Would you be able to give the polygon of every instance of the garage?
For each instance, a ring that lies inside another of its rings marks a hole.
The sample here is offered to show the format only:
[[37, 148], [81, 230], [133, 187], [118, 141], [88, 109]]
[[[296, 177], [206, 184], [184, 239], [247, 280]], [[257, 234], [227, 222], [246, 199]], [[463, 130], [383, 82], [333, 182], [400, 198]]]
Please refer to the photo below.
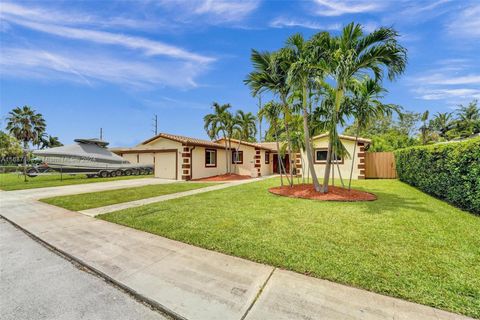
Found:
[[154, 158], [154, 170], [155, 168], [154, 174], [156, 178], [172, 179], [178, 180], [177, 173], [177, 169], [178, 165], [177, 164], [178, 160], [176, 151], [169, 151], [167, 152], [156, 152]]

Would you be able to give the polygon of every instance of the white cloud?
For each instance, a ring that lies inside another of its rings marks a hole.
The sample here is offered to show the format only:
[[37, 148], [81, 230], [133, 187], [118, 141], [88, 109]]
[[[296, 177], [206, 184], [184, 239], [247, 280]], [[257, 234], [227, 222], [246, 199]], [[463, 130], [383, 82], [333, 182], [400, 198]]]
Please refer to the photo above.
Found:
[[419, 93], [421, 99], [428, 100], [447, 100], [452, 102], [465, 101], [469, 101], [473, 99], [477, 99], [480, 98], [480, 90], [474, 89], [468, 89], [464, 88], [462, 89], [444, 89], [418, 90], [417, 93]]
[[316, 22], [304, 20], [305, 19], [299, 20], [293, 18], [289, 18], [279, 17], [270, 22], [270, 26], [275, 28], [294, 27], [298, 27], [317, 30], [341, 30], [341, 24], [321, 24]]
[[159, 55], [204, 63], [214, 62], [213, 58], [196, 54], [174, 46], [157, 41], [150, 40], [145, 38], [114, 33], [77, 28], [67, 27], [49, 24], [44, 24], [33, 22], [24, 21], [12, 18], [9, 22], [24, 26], [24, 27], [62, 37], [99, 43], [103, 44], [116, 45], [122, 46], [126, 48], [143, 50], [146, 55], [153, 56]]
[[456, 104], [469, 101], [473, 99], [480, 98], [480, 73], [475, 73], [475, 68], [470, 60], [454, 58], [441, 60], [433, 64], [438, 66], [434, 70], [423, 72], [419, 76], [409, 79], [412, 91], [416, 94], [418, 98], [426, 100], [445, 100], [450, 103]]
[[173, 62], [165, 63], [152, 61], [148, 62], [138, 61], [126, 58], [121, 59], [105, 54], [101, 54], [97, 51], [93, 53], [79, 53], [38, 50], [16, 47], [18, 48], [2, 48], [0, 63], [3, 75], [25, 78], [36, 78], [48, 81], [57, 80], [67, 80], [92, 86], [96, 81], [115, 83], [137, 88], [146, 89], [156, 86], [193, 87], [197, 85], [194, 79], [206, 69], [198, 64]]
[[91, 26], [103, 28], [115, 28], [120, 27], [124, 28], [147, 29], [151, 29], [155, 27], [166, 26], [166, 23], [157, 18], [155, 22], [138, 19], [134, 19], [121, 16], [119, 17], [113, 16], [100, 16], [85, 12], [65, 12], [50, 6], [48, 9], [36, 6], [34, 7], [28, 7], [4, 1], [0, 7], [0, 17], [3, 19], [13, 18], [20, 19], [42, 23], [51, 23], [71, 26], [76, 25]]
[[372, 12], [381, 10], [383, 8], [383, 4], [379, 1], [365, 0], [314, 0], [317, 6], [316, 14], [324, 16], [338, 16], [346, 14], [351, 14]]
[[453, 36], [461, 38], [480, 38], [480, 4], [476, 4], [466, 8], [453, 16], [452, 20], [447, 24], [447, 29], [449, 33]]
[[170, 9], [182, 19], [186, 19], [190, 21], [193, 19], [198, 19], [199, 16], [204, 16], [209, 24], [215, 24], [229, 22], [234, 22], [242, 20], [258, 8], [260, 1], [258, 0], [245, 0], [241, 1], [229, 0], [191, 0], [187, 1], [179, 0], [163, 0], [157, 3], [166, 8]]

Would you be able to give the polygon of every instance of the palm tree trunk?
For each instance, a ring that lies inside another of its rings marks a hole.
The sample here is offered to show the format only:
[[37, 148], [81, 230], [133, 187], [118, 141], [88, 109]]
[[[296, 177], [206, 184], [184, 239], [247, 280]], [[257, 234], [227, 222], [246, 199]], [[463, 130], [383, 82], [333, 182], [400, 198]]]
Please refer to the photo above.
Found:
[[292, 155], [292, 150], [290, 138], [290, 132], [288, 123], [287, 114], [289, 114], [288, 109], [288, 105], [284, 96], [282, 96], [282, 101], [284, 108], [284, 122], [285, 130], [287, 138], [287, 143], [289, 159], [289, 176], [290, 174], [289, 185], [293, 187], [293, 166], [291, 165]]
[[280, 156], [280, 150], [278, 136], [277, 127], [275, 123], [274, 128], [275, 134], [275, 138], [277, 150], [277, 164], [280, 175], [281, 181], [281, 186], [285, 185], [284, 184], [283, 182], [282, 169], [282, 162]]
[[27, 159], [27, 155], [28, 141], [24, 141], [23, 156], [23, 164], [24, 182], [26, 182], [27, 181], [26, 174]]
[[[239, 150], [241, 143], [241, 139], [239, 139], [237, 148], [236, 149], [236, 157], [238, 157]], [[237, 161], [235, 161], [234, 166], [234, 170], [236, 173], [237, 169]], [[237, 158], [236, 160], [238, 160]]]
[[309, 127], [308, 122], [307, 97], [307, 88], [306, 83], [303, 88], [303, 99], [302, 103], [303, 111], [303, 124], [305, 143], [307, 158], [309, 168], [311, 172], [313, 184], [316, 191], [320, 191], [321, 187], [318, 181], [314, 167], [313, 154], [310, 138]]
[[225, 148], [225, 152], [226, 168], [226, 172], [228, 175], [228, 167], [229, 169], [228, 162], [228, 152], [227, 139], [225, 133], [226, 132], [223, 132]]
[[355, 139], [355, 143], [353, 152], [352, 163], [350, 173], [349, 181], [348, 190], [351, 190], [351, 185], [353, 174], [354, 165], [355, 161], [356, 153], [356, 148], [358, 143], [359, 129], [359, 125], [357, 125], [357, 127]]
[[[230, 157], [232, 156], [231, 149], [231, 139], [229, 135], [228, 142], [228, 153], [230, 156]], [[232, 171], [232, 165], [230, 160], [229, 165], [229, 172], [231, 175]]]
[[327, 158], [325, 170], [324, 175], [323, 187], [321, 191], [323, 193], [328, 193], [328, 186], [330, 174], [331, 164], [332, 155], [333, 139], [336, 135], [337, 117], [343, 98], [343, 86], [339, 85], [336, 90], [335, 99], [335, 106], [333, 111], [332, 120], [329, 136], [329, 141], [327, 153]]

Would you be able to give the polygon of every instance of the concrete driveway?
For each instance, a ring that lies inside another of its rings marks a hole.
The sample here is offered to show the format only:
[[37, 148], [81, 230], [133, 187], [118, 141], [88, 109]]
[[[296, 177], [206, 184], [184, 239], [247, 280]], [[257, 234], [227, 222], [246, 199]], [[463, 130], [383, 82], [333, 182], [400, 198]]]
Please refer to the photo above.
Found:
[[3, 219], [0, 219], [0, 254], [1, 258], [0, 267], [1, 271], [0, 302], [1, 318], [5, 320], [30, 319], [63, 319], [67, 320], [78, 319], [109, 319], [113, 320], [128, 319], [167, 320], [167, 317], [139, 302], [129, 295], [94, 275], [81, 270], [71, 263], [35, 241]]

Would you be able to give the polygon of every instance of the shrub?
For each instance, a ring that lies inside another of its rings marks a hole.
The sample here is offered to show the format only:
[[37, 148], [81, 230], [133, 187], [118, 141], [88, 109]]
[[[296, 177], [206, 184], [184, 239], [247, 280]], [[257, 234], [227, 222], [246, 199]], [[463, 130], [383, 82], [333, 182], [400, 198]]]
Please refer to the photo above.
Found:
[[398, 150], [394, 152], [396, 161], [397, 174], [401, 180], [409, 184], [418, 188], [427, 193], [444, 200], [458, 207], [480, 215], [480, 138], [475, 138], [470, 140], [425, 146], [412, 147]]

